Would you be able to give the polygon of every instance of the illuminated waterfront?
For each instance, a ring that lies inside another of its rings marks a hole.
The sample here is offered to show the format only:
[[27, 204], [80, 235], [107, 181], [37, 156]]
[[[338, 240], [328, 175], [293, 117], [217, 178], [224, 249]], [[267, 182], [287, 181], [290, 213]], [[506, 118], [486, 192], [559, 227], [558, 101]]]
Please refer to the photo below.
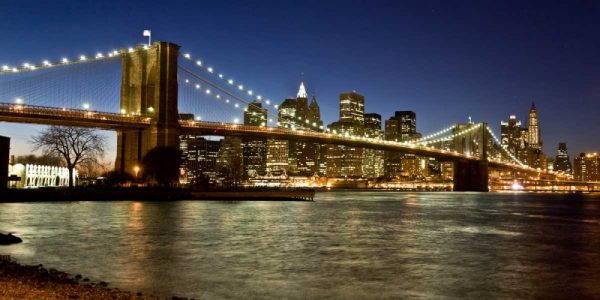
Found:
[[199, 298], [341, 298], [388, 297], [531, 298], [591, 296], [599, 295], [600, 241], [596, 238], [600, 233], [600, 194], [418, 193], [370, 192], [349, 192], [318, 193], [315, 202], [116, 202], [22, 203], [0, 204], [0, 232], [14, 232], [23, 238], [25, 243], [1, 248], [2, 254], [10, 254], [21, 262], [47, 266], [109, 282], [113, 287], [167, 296], [174, 295]]

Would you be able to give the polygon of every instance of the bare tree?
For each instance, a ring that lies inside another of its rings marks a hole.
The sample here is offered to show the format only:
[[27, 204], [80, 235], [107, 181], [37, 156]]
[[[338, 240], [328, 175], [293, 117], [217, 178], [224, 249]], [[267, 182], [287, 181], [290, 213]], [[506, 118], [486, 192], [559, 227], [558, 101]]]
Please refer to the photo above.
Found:
[[52, 126], [40, 132], [37, 136], [32, 137], [31, 143], [34, 147], [34, 151], [41, 149], [45, 155], [60, 155], [64, 160], [69, 172], [69, 187], [73, 187], [73, 171], [77, 165], [87, 162], [94, 161], [103, 156], [105, 144], [105, 138], [97, 133], [95, 129], [72, 127], [56, 126]]

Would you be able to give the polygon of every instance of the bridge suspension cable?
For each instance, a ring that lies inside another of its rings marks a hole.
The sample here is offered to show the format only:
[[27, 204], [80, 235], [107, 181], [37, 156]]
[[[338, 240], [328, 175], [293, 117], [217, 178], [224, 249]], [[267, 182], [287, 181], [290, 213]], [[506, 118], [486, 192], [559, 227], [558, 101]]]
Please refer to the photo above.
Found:
[[[0, 67], [0, 75], [34, 71], [39, 70], [43, 70], [51, 68], [61, 67], [78, 64], [108, 60], [119, 58], [121, 53], [128, 52], [141, 51], [137, 48], [127, 48], [129, 49], [115, 50], [104, 52], [98, 52], [92, 56], [82, 54], [72, 60], [67, 57], [64, 57], [59, 60], [51, 61], [53, 60], [44, 60], [40, 63], [31, 63], [32, 60], [28, 60], [19, 66], [5, 64]], [[147, 50], [149, 46], [145, 45], [141, 50]]]
[[[249, 106], [252, 102], [232, 92], [211, 80], [194, 72], [189, 69], [179, 65], [179, 69], [188, 76], [183, 82], [186, 84], [190, 84], [196, 88], [196, 90], [203, 91], [208, 95], [213, 95], [215, 99], [224, 99], [225, 103], [233, 105], [234, 108], [246, 111], [248, 107], [242, 107], [238, 104]], [[267, 114], [267, 120], [265, 120], [265, 126], [269, 123], [274, 123], [278, 116], [268, 110], [265, 110]], [[305, 126], [299, 125], [296, 127], [288, 127], [291, 129], [302, 129], [311, 130], [311, 128]], [[190, 78], [200, 81], [202, 84], [193, 82]], [[206, 85], [211, 88], [203, 88], [202, 85]], [[315, 126], [315, 127], [321, 130], [324, 128]], [[234, 103], [230, 98], [237, 102], [239, 103]], [[278, 121], [276, 125], [280, 125]], [[215, 90], [219, 92], [214, 93]], [[225, 97], [221, 94], [227, 95]], [[312, 123], [307, 125], [313, 125]]]
[[[419, 143], [417, 144], [427, 145], [437, 143], [444, 141], [452, 140], [456, 138], [467, 134], [471, 132], [476, 130], [481, 127], [481, 123], [478, 123], [473, 126], [446, 137], [434, 139], [432, 140], [426, 140]], [[456, 124], [449, 129], [447, 128], [437, 133], [441, 133], [437, 135], [440, 135], [456, 127]]]
[[[232, 78], [227, 79], [225, 75], [221, 72], [217, 72], [214, 67], [208, 66], [200, 60], [194, 60], [188, 51], [181, 56], [185, 59], [193, 63], [194, 66], [206, 72], [210, 75], [215, 76], [221, 81], [245, 95], [254, 97], [257, 102], [264, 104], [266, 109], [273, 108], [276, 112], [279, 105], [272, 103], [270, 99], [265, 98], [260, 94], [238, 82], [237, 82]], [[304, 129], [321, 130], [325, 129], [323, 127], [316, 124], [312, 124], [309, 120], [303, 120], [302, 117], [296, 117], [298, 120], [294, 120], [295, 126]], [[277, 118], [277, 113], [275, 113], [275, 118]]]
[[522, 162], [518, 159], [507, 149], [506, 150], [506, 146], [501, 144], [501, 143], [489, 126], [486, 126], [487, 131], [489, 132], [493, 139], [500, 147], [507, 156], [522, 167], [526, 167], [527, 165]]

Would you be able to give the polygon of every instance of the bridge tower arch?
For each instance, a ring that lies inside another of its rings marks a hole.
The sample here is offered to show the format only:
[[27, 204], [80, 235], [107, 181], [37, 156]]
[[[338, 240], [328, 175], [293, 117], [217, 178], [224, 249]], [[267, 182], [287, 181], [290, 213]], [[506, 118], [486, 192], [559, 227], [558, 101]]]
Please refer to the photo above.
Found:
[[131, 51], [124, 49], [122, 53], [122, 72], [120, 106], [121, 113], [141, 115], [150, 118], [150, 126], [146, 129], [122, 129], [117, 131], [117, 154], [115, 162], [115, 170], [133, 174], [145, 154], [151, 149], [157, 146], [179, 146], [178, 101], [178, 87], [177, 78], [178, 58], [180, 46], [172, 43], [158, 41], [146, 48], [141, 45]]
[[476, 129], [464, 135], [454, 138], [454, 147], [456, 151], [465, 154], [478, 157], [478, 160], [464, 159], [458, 159], [453, 162], [453, 191], [466, 191], [489, 192], [489, 179], [487, 154], [488, 148], [488, 144], [487, 123], [479, 123], [477, 124], [469, 123], [467, 124], [457, 124], [455, 131], [459, 132], [463, 130], [471, 128], [473, 126], [480, 126]]

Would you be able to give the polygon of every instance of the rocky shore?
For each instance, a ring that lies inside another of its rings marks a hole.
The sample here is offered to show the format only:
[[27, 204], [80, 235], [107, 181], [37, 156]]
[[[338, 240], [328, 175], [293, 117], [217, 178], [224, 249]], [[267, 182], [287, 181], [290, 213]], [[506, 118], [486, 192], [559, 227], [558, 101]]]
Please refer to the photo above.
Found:
[[[5, 255], [0, 261], [0, 299], [141, 299], [160, 299], [158, 297], [125, 291], [114, 288], [110, 288], [106, 282], [94, 282], [80, 275], [73, 276], [66, 273], [53, 269], [47, 269], [42, 265], [33, 266], [23, 265], [13, 261]], [[186, 299], [182, 298], [174, 297], [171, 299]]]

